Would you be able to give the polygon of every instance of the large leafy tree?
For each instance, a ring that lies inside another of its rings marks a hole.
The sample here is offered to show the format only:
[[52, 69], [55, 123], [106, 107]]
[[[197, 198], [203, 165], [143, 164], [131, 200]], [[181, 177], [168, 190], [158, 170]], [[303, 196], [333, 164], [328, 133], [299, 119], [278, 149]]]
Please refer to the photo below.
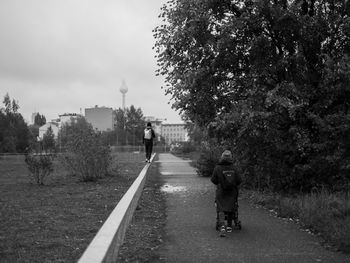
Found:
[[29, 128], [32, 139], [31, 140], [34, 145], [37, 141], [37, 137], [39, 136], [39, 128], [45, 124], [46, 124], [46, 118], [45, 116], [40, 114], [41, 113], [37, 113], [34, 118], [34, 123], [31, 125], [29, 125]]
[[132, 105], [131, 104], [130, 108], [127, 108], [126, 113], [126, 129], [129, 135], [129, 137], [128, 141], [133, 144], [138, 145], [140, 145], [142, 142], [143, 131], [145, 127], [145, 123], [143, 113], [141, 109], [142, 108], [136, 108]]
[[28, 127], [21, 114], [18, 112], [19, 106], [15, 99], [11, 100], [10, 95], [6, 94], [3, 101], [4, 106], [0, 108], [0, 152], [10, 152], [8, 153], [24, 152], [29, 145], [30, 133]]
[[45, 151], [55, 151], [56, 149], [56, 145], [55, 136], [51, 127], [49, 127], [43, 136], [43, 140], [42, 141], [43, 147]]
[[143, 130], [145, 126], [144, 116], [141, 108], [137, 108], [133, 105], [132, 105], [124, 110], [120, 108], [115, 111], [116, 125], [116, 131], [118, 138], [118, 144], [122, 145], [129, 144], [133, 144], [137, 145], [141, 142]]
[[126, 131], [125, 127], [126, 123], [126, 115], [124, 110], [120, 108], [116, 110], [114, 115], [115, 117], [115, 128], [114, 132], [116, 139], [116, 145], [125, 145], [126, 143]]
[[37, 113], [34, 119], [34, 125], [39, 126], [39, 127], [44, 125], [45, 123], [46, 125], [46, 118], [45, 116], [38, 113]]
[[164, 5], [161, 15], [165, 24], [155, 29], [156, 44], [159, 66], [158, 73], [164, 75], [166, 79], [165, 92], [171, 95], [174, 102], [173, 107], [182, 111], [188, 119], [202, 127], [211, 128], [212, 134], [220, 141], [227, 141], [233, 148], [242, 169], [260, 185], [277, 189], [298, 189], [307, 190], [318, 185], [340, 185], [349, 179], [350, 155], [349, 137], [350, 133], [350, 88], [348, 84], [350, 80], [350, 1], [317, 0], [281, 1], [181, 0], [173, 0]]

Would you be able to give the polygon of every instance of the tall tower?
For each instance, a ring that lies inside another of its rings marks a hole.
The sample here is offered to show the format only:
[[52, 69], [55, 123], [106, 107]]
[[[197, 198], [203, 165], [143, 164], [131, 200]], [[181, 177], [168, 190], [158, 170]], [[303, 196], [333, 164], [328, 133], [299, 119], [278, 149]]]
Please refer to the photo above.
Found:
[[122, 103], [123, 111], [125, 111], [125, 98], [126, 94], [128, 91], [128, 87], [127, 87], [124, 79], [122, 82], [121, 88], [120, 86], [120, 91], [122, 94], [123, 98]]

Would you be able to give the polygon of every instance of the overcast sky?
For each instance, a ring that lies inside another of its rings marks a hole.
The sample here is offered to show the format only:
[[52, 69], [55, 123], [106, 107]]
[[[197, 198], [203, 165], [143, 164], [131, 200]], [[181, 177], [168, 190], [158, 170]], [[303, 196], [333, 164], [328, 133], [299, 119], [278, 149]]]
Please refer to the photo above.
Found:
[[19, 102], [20, 112], [28, 122], [32, 113], [37, 111], [46, 116], [47, 120], [53, 119], [64, 113], [79, 113], [81, 108], [84, 114], [84, 109], [96, 105], [117, 108], [122, 107], [122, 96], [119, 90], [124, 79], [129, 90], [126, 96], [126, 106], [134, 105], [141, 108], [145, 116], [154, 116], [160, 118], [167, 118], [168, 122], [181, 122], [180, 117], [168, 104], [170, 98], [165, 96], [161, 87], [163, 83], [161, 78], [155, 76], [156, 62], [152, 48], [154, 41], [152, 29], [161, 22], [159, 18], [160, 8], [165, 1], [159, 0], [0, 0], [0, 90], [1, 102], [6, 93]]

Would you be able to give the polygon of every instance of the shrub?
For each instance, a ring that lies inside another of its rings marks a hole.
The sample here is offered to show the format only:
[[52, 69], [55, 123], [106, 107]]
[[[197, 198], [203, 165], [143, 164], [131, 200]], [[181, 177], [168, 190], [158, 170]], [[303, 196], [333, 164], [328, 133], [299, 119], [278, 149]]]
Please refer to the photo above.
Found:
[[75, 149], [70, 149], [75, 151], [73, 152], [65, 152], [60, 158], [60, 160], [70, 173], [70, 174], [78, 176], [82, 181], [95, 181], [103, 176], [108, 174], [109, 169], [108, 169], [110, 162], [109, 151], [107, 147], [100, 147], [100, 149], [96, 148], [96, 151], [91, 151], [91, 144], [89, 149], [85, 150], [81, 148]]
[[202, 144], [200, 151], [200, 155], [198, 160], [196, 164], [197, 172], [200, 175], [205, 177], [209, 177], [211, 176], [215, 166], [218, 162], [223, 150], [222, 146], [218, 146], [213, 143]]
[[53, 156], [51, 155], [47, 155], [39, 154], [37, 155], [31, 154], [27, 155], [26, 156], [25, 161], [29, 169], [31, 178], [39, 185], [44, 185], [44, 180], [47, 176], [53, 172]]
[[175, 147], [172, 148], [172, 152], [176, 154], [188, 154], [196, 151], [196, 147], [193, 143], [189, 142], [180, 142], [182, 143], [178, 143]]
[[195, 145], [194, 145], [190, 142], [185, 142], [181, 145], [181, 149], [182, 153], [186, 154], [196, 151], [196, 149]]
[[61, 130], [59, 135], [59, 139], [64, 150], [61, 155], [60, 160], [70, 173], [79, 177], [83, 181], [95, 181], [103, 176], [108, 174], [111, 161], [111, 152], [109, 147], [103, 145], [102, 137], [101, 133], [95, 132], [92, 126], [83, 118], [81, 118], [69, 125], [64, 125]]

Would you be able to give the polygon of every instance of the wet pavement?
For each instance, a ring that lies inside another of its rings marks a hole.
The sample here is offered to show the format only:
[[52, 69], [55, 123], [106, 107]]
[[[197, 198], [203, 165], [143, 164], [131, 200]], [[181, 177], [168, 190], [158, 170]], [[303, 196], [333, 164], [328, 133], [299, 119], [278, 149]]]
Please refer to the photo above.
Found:
[[283, 262], [287, 263], [292, 262], [304, 263], [309, 262], [350, 262], [350, 256], [341, 253], [328, 250], [321, 246], [318, 237], [301, 230], [297, 224], [274, 216], [265, 209], [254, 206], [246, 200], [239, 200], [239, 214], [243, 229], [234, 231], [223, 238], [219, 236], [215, 229], [215, 220], [216, 214], [214, 204], [215, 187], [208, 178], [199, 177], [196, 173], [195, 169], [190, 166], [189, 162], [169, 154], [159, 154], [160, 172], [164, 183], [162, 190], [166, 193], [167, 207], [167, 214], [166, 235], [164, 243], [160, 250], [162, 259], [166, 262], [213, 262], [217, 263], [224, 262]]

